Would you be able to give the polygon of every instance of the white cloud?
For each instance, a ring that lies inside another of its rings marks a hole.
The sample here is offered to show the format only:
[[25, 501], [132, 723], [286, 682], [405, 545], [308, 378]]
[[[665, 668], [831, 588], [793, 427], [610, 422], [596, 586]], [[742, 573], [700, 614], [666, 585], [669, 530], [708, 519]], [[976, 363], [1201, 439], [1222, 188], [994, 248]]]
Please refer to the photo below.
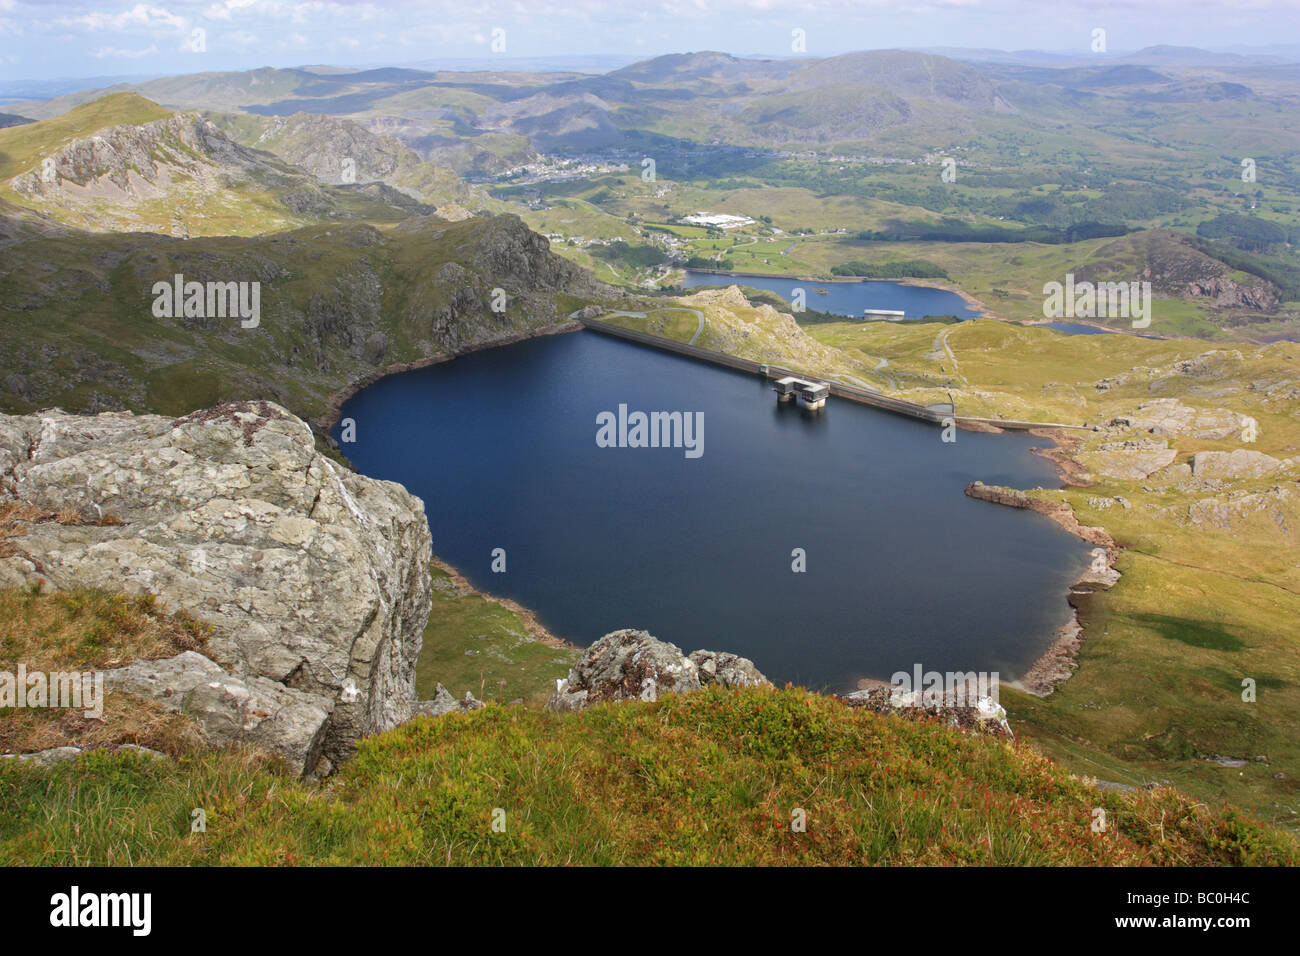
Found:
[[220, 20], [230, 20], [234, 11], [250, 8], [257, 4], [259, 0], [221, 0], [221, 2], [214, 3], [205, 11], [204, 16], [209, 19]]
[[157, 46], [151, 44], [147, 49], [129, 50], [110, 47], [103, 47], [89, 54], [96, 59], [113, 58], [138, 59], [158, 53]]
[[58, 22], [66, 26], [79, 26], [88, 30], [120, 32], [141, 27], [148, 28], [167, 28], [179, 30], [185, 28], [188, 22], [185, 17], [175, 14], [166, 8], [139, 3], [133, 7], [120, 13], [112, 14], [96, 11], [73, 17], [60, 18]]

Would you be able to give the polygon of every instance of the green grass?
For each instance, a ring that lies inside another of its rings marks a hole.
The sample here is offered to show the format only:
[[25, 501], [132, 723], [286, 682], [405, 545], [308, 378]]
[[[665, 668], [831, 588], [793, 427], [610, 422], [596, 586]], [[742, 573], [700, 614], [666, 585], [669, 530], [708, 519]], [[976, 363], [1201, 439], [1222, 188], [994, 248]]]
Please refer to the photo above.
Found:
[[41, 159], [58, 151], [78, 138], [83, 138], [99, 130], [118, 125], [137, 125], [168, 117], [173, 112], [133, 93], [117, 93], [103, 96], [55, 118], [0, 130], [0, 178], [5, 180], [40, 165]]
[[[426, 220], [380, 228], [356, 222], [310, 227], [263, 237], [206, 237], [174, 242], [156, 236], [89, 234], [34, 239], [8, 247], [0, 296], [22, 307], [10, 311], [0, 329], [0, 353], [6, 356], [0, 407], [18, 413], [54, 406], [80, 412], [90, 405], [177, 414], [252, 395], [277, 401], [305, 419], [324, 415], [331, 394], [380, 367], [421, 358], [558, 321], [588, 301], [559, 289], [547, 292], [488, 265], [486, 246], [520, 243], [527, 233], [513, 216], [448, 223]], [[152, 313], [152, 284], [179, 272], [195, 278], [222, 280], [261, 275], [261, 325], [246, 331], [233, 319], [201, 323], [155, 318]], [[514, 303], [503, 316], [490, 312], [488, 291], [499, 284]], [[360, 346], [373, 332], [385, 336], [388, 348], [377, 363]], [[464, 269], [456, 284], [438, 279], [438, 268], [451, 262]], [[435, 325], [433, 319], [459, 295], [456, 321]]]
[[520, 699], [538, 707], [549, 697], [556, 679], [565, 677], [581, 652], [575, 648], [558, 647], [537, 639], [520, 613], [479, 593], [467, 593], [457, 586], [447, 571], [433, 567], [433, 606], [424, 634], [423, 650], [417, 662], [417, 697], [431, 699], [439, 682], [459, 699], [468, 691], [483, 700], [507, 702]]
[[[319, 790], [283, 777], [245, 755], [215, 752], [170, 762], [98, 753], [52, 770], [0, 764], [0, 863], [57, 865], [190, 864], [246, 865], [642, 865], [646, 864], [821, 865], [1112, 865], [1297, 864], [1295, 841], [1232, 810], [1197, 804], [1170, 790], [1105, 792], [1067, 774], [1026, 746], [953, 730], [935, 722], [878, 716], [799, 689], [696, 692], [557, 715], [494, 705], [473, 714], [418, 720], [362, 742], [355, 758]], [[207, 832], [190, 834], [191, 810], [206, 812]], [[1105, 832], [1091, 829], [1097, 808], [1105, 812]]]
[[[186, 650], [205, 650], [209, 627], [183, 613], [164, 615], [152, 595], [128, 596], [87, 588], [43, 594], [34, 589], [0, 588], [0, 671], [13, 674], [21, 662], [29, 673], [88, 672], [124, 666], [135, 660], [169, 657]], [[187, 716], [166, 713], [160, 706], [107, 693], [98, 719], [86, 719], [83, 713], [50, 708], [0, 708], [0, 752], [33, 752], [63, 746], [100, 747], [131, 743], [174, 754], [189, 752], [199, 739]], [[0, 556], [11, 543], [13, 507], [0, 508]], [[27, 510], [25, 520], [34, 518]]]

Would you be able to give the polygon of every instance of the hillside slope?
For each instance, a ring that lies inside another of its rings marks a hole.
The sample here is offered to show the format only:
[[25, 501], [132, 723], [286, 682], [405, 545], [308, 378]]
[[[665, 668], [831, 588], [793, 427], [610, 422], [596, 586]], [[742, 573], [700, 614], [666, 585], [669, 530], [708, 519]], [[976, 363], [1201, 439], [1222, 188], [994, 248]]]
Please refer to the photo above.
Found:
[[385, 183], [438, 207], [438, 214], [450, 219], [462, 217], [457, 208], [465, 204], [477, 209], [481, 204], [450, 166], [428, 162], [396, 137], [378, 134], [350, 119], [299, 112], [287, 117], [265, 117], [252, 115], [214, 114], [211, 120], [238, 142], [252, 149], [265, 150], [322, 181], [333, 185]]
[[[121, 409], [181, 414], [229, 399], [265, 398], [276, 401], [306, 418], [328, 417], [330, 397], [351, 383], [393, 365], [420, 361], [534, 333], [558, 322], [589, 299], [617, 295], [550, 251], [548, 242], [511, 215], [452, 222], [420, 215], [387, 230], [356, 223], [311, 227], [269, 236], [172, 239], [154, 235], [69, 233], [30, 238], [39, 228], [28, 219], [0, 228], [1, 243], [0, 408], [19, 412], [57, 405], [73, 412]], [[187, 281], [259, 283], [261, 316], [256, 328], [245, 328], [238, 318], [155, 316], [155, 283], [172, 283], [178, 273]], [[504, 312], [492, 311], [494, 288], [505, 292]]]
[[[706, 690], [646, 702], [612, 703], [565, 715], [494, 706], [468, 714], [421, 719], [362, 742], [354, 760], [320, 790], [286, 779], [239, 752], [166, 759], [101, 751], [51, 769], [0, 762], [0, 862], [33, 864], [474, 865], [645, 865], [649, 864], [940, 865], [1295, 865], [1300, 859], [1293, 841], [1228, 809], [1206, 807], [1169, 790], [1114, 792], [1071, 777], [1025, 746], [963, 733], [932, 721], [880, 716], [801, 690]], [[190, 809], [205, 807], [207, 833], [189, 833]]]

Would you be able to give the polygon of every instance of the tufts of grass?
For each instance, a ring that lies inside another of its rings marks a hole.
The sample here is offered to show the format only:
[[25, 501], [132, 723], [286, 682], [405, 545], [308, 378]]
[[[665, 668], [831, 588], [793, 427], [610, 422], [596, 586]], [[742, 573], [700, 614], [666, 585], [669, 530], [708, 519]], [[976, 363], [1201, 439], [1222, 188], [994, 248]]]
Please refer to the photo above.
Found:
[[[1026, 745], [967, 735], [933, 721], [906, 721], [849, 708], [830, 698], [790, 688], [673, 694], [657, 702], [602, 705], [581, 713], [560, 715], [495, 705], [468, 715], [418, 720], [363, 742], [354, 760], [322, 788], [299, 783], [241, 752], [208, 753], [170, 762], [103, 753], [51, 769], [0, 765], [0, 863], [65, 864], [382, 865], [644, 865], [648, 864], [815, 865], [1295, 865], [1300, 859], [1294, 840], [1231, 809], [1196, 803], [1172, 790], [1104, 791], [1070, 775]], [[189, 833], [189, 815], [194, 806], [206, 810], [207, 833]], [[1106, 829], [1092, 832], [1097, 808], [1105, 811]]]
[[[14, 673], [21, 662], [29, 673], [85, 672], [123, 666], [135, 660], [171, 656], [186, 650], [205, 651], [210, 627], [183, 613], [165, 614], [152, 595], [125, 596], [87, 588], [43, 594], [34, 589], [0, 588], [0, 671]], [[101, 717], [87, 717], [84, 711], [52, 708], [0, 708], [0, 752], [26, 753], [64, 746], [92, 748], [131, 743], [170, 753], [182, 753], [202, 743], [189, 719], [132, 697], [106, 693]]]

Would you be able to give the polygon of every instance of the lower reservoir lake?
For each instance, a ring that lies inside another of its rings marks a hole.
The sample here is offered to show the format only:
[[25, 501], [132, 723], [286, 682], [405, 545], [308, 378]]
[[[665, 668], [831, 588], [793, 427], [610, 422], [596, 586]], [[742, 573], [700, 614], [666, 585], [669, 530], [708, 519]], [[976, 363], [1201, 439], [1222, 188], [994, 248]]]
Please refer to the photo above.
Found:
[[[477, 588], [527, 605], [553, 633], [583, 646], [619, 627], [639, 628], [684, 650], [719, 649], [749, 657], [772, 681], [843, 692], [865, 677], [887, 680], [897, 670], [993, 671], [1013, 680], [1047, 649], [1070, 614], [1065, 593], [1088, 565], [1088, 546], [1039, 515], [965, 497], [969, 480], [1026, 488], [1060, 486], [1054, 467], [1029, 451], [1039, 438], [959, 432], [955, 443], [942, 443], [938, 427], [833, 398], [820, 413], [778, 403], [768, 381], [584, 331], [529, 340], [382, 379], [345, 403], [341, 418], [355, 420], [355, 440], [341, 448], [363, 474], [399, 482], [425, 502], [435, 554], [461, 571]], [[598, 447], [598, 415], [675, 410], [703, 417], [701, 455], [689, 458], [685, 448]], [[493, 550], [505, 550], [506, 572], [492, 571]], [[796, 547], [806, 554], [806, 572], [792, 571]]]
[[[771, 291], [791, 303], [796, 288], [803, 288], [805, 295], [805, 306], [811, 310], [862, 318], [864, 309], [902, 311], [908, 319], [948, 315], [963, 319], [977, 318], [980, 314], [969, 307], [964, 299], [955, 292], [926, 286], [916, 286], [881, 280], [840, 281], [806, 280], [774, 276], [732, 275], [686, 270], [681, 286], [687, 289], [702, 286], [725, 286], [733, 284]], [[818, 288], [826, 290], [824, 294], [817, 294]]]

